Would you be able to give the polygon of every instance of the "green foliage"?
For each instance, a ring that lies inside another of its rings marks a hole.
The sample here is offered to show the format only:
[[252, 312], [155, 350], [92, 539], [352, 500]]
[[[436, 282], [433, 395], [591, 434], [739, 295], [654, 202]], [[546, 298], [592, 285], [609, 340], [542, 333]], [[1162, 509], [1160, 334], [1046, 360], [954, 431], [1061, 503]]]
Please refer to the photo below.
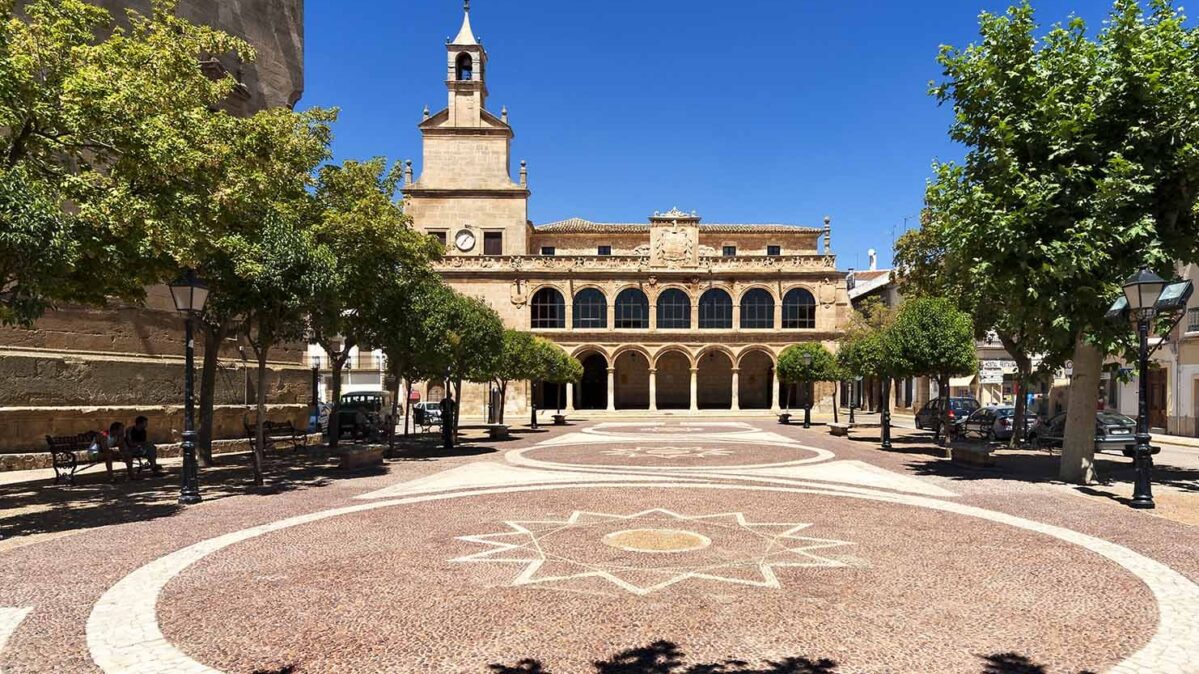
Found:
[[873, 377], [896, 376], [900, 374], [898, 366], [893, 360], [893, 353], [889, 344], [889, 331], [895, 317], [895, 312], [877, 300], [872, 300], [865, 304], [860, 311], [853, 316], [841, 342], [837, 354], [837, 363], [842, 372], [855, 377]]
[[1137, 0], [1117, 0], [1103, 29], [1093, 39], [1080, 19], [1054, 27], [1041, 37], [1028, 1], [1013, 7], [1004, 15], [981, 14], [979, 43], [961, 50], [946, 46], [939, 57], [945, 80], [931, 89], [939, 101], [953, 105], [955, 117], [949, 136], [969, 148], [965, 162], [937, 164], [926, 197], [925, 231], [901, 244], [899, 258], [930, 294], [967, 295], [965, 306], [980, 311], [980, 320], [1026, 342], [1025, 351], [1044, 354], [1049, 367], [1066, 358], [1081, 334], [1108, 346], [1128, 333], [1103, 322], [1104, 311], [1118, 294], [1120, 283], [1139, 267], [1148, 266], [1166, 275], [1175, 260], [1194, 261], [1199, 253], [1199, 114], [1199, 36], [1171, 0], [1152, 0], [1145, 11]]
[[940, 378], [969, 374], [978, 370], [972, 318], [947, 299], [926, 297], [909, 300], [900, 306], [884, 338], [885, 347], [892, 369], [888, 374], [934, 376]]
[[444, 372], [448, 371], [450, 380], [484, 382], [492, 380], [504, 348], [504, 330], [498, 314], [482, 300], [464, 296], [442, 286], [429, 297], [422, 325], [433, 347], [428, 360]]
[[493, 377], [501, 386], [512, 380], [536, 380], [541, 378], [542, 373], [546, 368], [542, 361], [543, 353], [540, 347], [539, 338], [527, 332], [505, 329], [503, 332], [501, 352], [496, 359]]
[[244, 42], [176, 17], [174, 1], [156, 0], [150, 16], [129, 12], [127, 27], [119, 28], [109, 12], [81, 0], [31, 0], [17, 13], [14, 0], [4, 1], [0, 37], [0, 232], [0, 323], [29, 324], [54, 302], [102, 302], [109, 296], [139, 299], [146, 285], [163, 279], [177, 267], [173, 256], [184, 250], [195, 225], [175, 210], [181, 202], [198, 200], [191, 181], [202, 175], [209, 156], [208, 119], [237, 83], [230, 77], [213, 80], [201, 72], [200, 56], [230, 54], [252, 61], [253, 53]]
[[[786, 383], [799, 383], [835, 381], [841, 378], [840, 371], [836, 358], [823, 344], [812, 342], [790, 345], [779, 355], [777, 370], [780, 380]], [[809, 357], [805, 363], [805, 355]]]
[[537, 338], [537, 349], [540, 355], [538, 359], [542, 364], [540, 375], [541, 380], [556, 384], [577, 383], [582, 379], [583, 373], [582, 364], [575, 358], [569, 355], [553, 342], [543, 338]]

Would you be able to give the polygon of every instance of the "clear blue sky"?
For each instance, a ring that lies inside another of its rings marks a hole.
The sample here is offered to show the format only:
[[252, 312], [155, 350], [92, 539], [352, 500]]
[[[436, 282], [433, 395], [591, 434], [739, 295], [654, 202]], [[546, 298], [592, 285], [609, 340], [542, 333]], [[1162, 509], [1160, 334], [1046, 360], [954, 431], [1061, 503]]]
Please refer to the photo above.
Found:
[[[489, 51], [490, 110], [507, 105], [514, 130], [513, 171], [521, 158], [530, 162], [530, 217], [537, 225], [574, 216], [602, 222], [643, 222], [654, 210], [695, 209], [709, 222], [778, 222], [817, 226], [825, 214], [833, 217], [833, 246], [842, 268], [865, 266], [867, 248], [878, 248], [882, 264], [889, 264], [892, 232], [902, 233], [905, 217], [918, 214], [931, 161], [959, 158], [963, 152], [945, 138], [951, 115], [926, 94], [928, 82], [940, 75], [935, 59], [939, 44], [963, 45], [976, 39], [979, 10], [1001, 11], [1009, 3], [990, 0], [876, 0], [872, 2], [835, 2], [831, 0], [606, 0], [593, 2], [537, 0], [473, 0], [471, 23]], [[446, 106], [444, 41], [458, 32], [462, 16], [461, 0], [308, 0], [306, 4], [306, 92], [300, 106], [338, 106], [342, 110], [334, 147], [338, 159], [383, 157], [420, 160], [418, 124], [425, 104], [435, 112]], [[1078, 12], [1096, 31], [1110, 3], [1106, 0], [1035, 0], [1044, 25]]]

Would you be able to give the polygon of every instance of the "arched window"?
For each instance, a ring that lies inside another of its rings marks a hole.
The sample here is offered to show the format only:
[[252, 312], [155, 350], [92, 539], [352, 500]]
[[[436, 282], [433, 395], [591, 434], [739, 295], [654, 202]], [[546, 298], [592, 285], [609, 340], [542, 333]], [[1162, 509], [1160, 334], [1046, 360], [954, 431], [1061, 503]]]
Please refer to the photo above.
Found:
[[690, 299], [683, 291], [676, 289], [667, 289], [658, 296], [657, 307], [657, 329], [689, 329], [691, 308]]
[[565, 327], [565, 307], [563, 295], [555, 288], [542, 288], [534, 294], [531, 303], [531, 328], [536, 329], [561, 329]]
[[719, 289], [710, 289], [702, 295], [699, 302], [699, 329], [732, 329], [732, 301], [728, 293]]
[[615, 329], [648, 329], [649, 323], [648, 301], [646, 295], [641, 290], [634, 288], [628, 288], [618, 294], [615, 303]]
[[748, 290], [742, 297], [741, 304], [741, 328], [746, 329], [770, 329], [774, 327], [774, 314], [775, 304], [773, 299], [767, 291], [760, 288]]
[[607, 308], [606, 299], [601, 292], [593, 288], [588, 288], [580, 291], [574, 296], [573, 319], [573, 328], [578, 329], [601, 329], [607, 327]]
[[815, 329], [816, 303], [814, 297], [808, 290], [801, 288], [795, 288], [786, 293], [783, 300], [782, 315], [782, 329]]
[[470, 81], [473, 77], [473, 59], [470, 53], [463, 52], [457, 57], [456, 64], [456, 79], [459, 81]]

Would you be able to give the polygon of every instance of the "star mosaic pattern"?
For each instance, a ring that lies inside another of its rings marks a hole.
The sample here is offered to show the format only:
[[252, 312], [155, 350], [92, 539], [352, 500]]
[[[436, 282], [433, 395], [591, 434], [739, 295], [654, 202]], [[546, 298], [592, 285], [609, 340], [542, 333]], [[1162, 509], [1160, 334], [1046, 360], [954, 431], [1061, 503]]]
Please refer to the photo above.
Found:
[[604, 450], [602, 453], [606, 455], [633, 458], [654, 457], [668, 459], [680, 459], [728, 456], [733, 454], [733, 450], [720, 448], [686, 447], [669, 446], [653, 447], [639, 447]]
[[651, 509], [628, 515], [576, 511], [564, 520], [505, 521], [506, 531], [461, 537], [457, 540], [488, 546], [482, 551], [451, 560], [456, 563], [516, 564], [523, 567], [510, 584], [516, 586], [569, 583], [593, 578], [605, 580], [632, 594], [644, 596], [688, 580], [702, 580], [763, 588], [782, 588], [776, 569], [788, 567], [848, 567], [848, 563], [819, 555], [815, 552], [854, 544], [850, 542], [799, 535], [813, 524], [807, 523], [750, 522], [741, 511], [702, 515], [685, 515], [662, 509]]

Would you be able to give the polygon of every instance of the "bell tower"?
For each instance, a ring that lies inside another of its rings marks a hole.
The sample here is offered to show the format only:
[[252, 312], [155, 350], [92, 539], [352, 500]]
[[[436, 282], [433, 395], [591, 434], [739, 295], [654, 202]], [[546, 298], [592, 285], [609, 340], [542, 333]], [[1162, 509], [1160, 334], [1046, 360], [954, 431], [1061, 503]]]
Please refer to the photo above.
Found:
[[456, 126], [476, 127], [481, 124], [487, 96], [486, 75], [487, 53], [473, 34], [470, 17], [470, 0], [465, 0], [463, 24], [456, 37], [447, 43], [448, 74], [446, 83], [449, 90], [448, 108], [451, 120]]
[[447, 255], [525, 255], [528, 251], [527, 201], [530, 194], [523, 165], [519, 184], [512, 179], [510, 147], [514, 134], [508, 123], [506, 108], [499, 118], [486, 109], [487, 90], [486, 79], [488, 54], [473, 32], [469, 0], [465, 0], [463, 22], [456, 37], [446, 42], [448, 107], [431, 116], [426, 108], [420, 127], [423, 138], [423, 158], [419, 180], [412, 182], [411, 172], [406, 173], [404, 193], [408, 199], [407, 212], [412, 216], [415, 227], [445, 241]]

